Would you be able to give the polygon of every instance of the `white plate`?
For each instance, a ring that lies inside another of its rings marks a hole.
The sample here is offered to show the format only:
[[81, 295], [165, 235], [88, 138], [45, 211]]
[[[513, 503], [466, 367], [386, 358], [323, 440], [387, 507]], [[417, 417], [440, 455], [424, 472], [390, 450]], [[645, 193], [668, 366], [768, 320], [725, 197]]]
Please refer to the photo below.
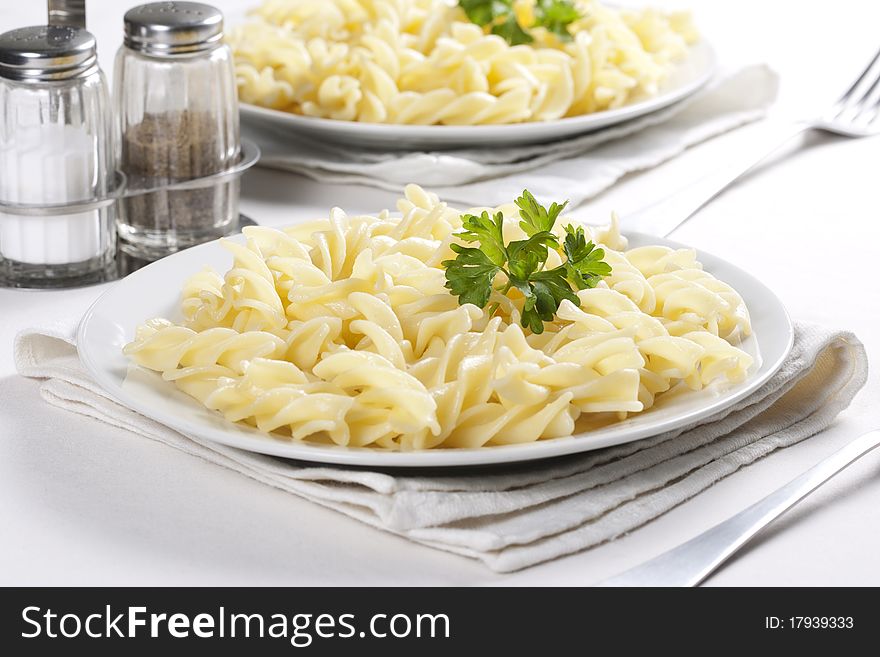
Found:
[[[745, 382], [722, 389], [706, 389], [661, 400], [656, 407], [618, 423], [572, 437], [522, 444], [472, 449], [438, 449], [415, 452], [394, 452], [375, 449], [318, 445], [269, 436], [247, 426], [230, 423], [155, 374], [132, 365], [122, 353], [123, 346], [132, 339], [136, 325], [151, 317], [178, 318], [178, 292], [184, 279], [208, 265], [225, 272], [231, 264], [231, 255], [215, 241], [180, 252], [141, 269], [115, 284], [92, 305], [79, 326], [77, 339], [80, 358], [95, 380], [122, 403], [144, 415], [187, 434], [250, 451], [309, 461], [375, 467], [435, 467], [480, 465], [531, 460], [565, 455], [625, 443], [681, 427], [724, 409], [757, 389], [777, 371], [792, 346], [793, 327], [779, 299], [757, 279], [731, 264], [704, 252], [698, 254], [706, 269], [740, 291], [752, 315], [754, 334], [742, 347], [759, 358], [757, 366]], [[662, 243], [679, 249], [682, 245], [660, 238], [630, 233], [631, 246]]]
[[496, 147], [545, 142], [594, 131], [656, 111], [680, 101], [698, 91], [712, 76], [716, 67], [715, 55], [711, 47], [703, 41], [694, 45], [686, 58], [679, 63], [657, 96], [634, 101], [620, 108], [546, 122], [530, 122], [506, 125], [466, 126], [433, 126], [376, 124], [309, 117], [241, 103], [241, 119], [248, 125], [269, 127], [293, 135], [350, 146], [389, 149], [445, 149], [459, 147]]

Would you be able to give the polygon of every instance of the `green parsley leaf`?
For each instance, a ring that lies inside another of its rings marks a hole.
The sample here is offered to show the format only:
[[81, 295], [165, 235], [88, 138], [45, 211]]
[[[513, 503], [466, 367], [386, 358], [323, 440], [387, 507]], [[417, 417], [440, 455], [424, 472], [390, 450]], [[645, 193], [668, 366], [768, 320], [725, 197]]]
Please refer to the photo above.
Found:
[[488, 302], [492, 291], [492, 283], [496, 275], [501, 270], [481, 249], [465, 247], [457, 244], [452, 244], [451, 249], [458, 254], [455, 260], [448, 260], [441, 263], [446, 269], [446, 287], [451, 291], [453, 295], [458, 296], [460, 305], [471, 303], [483, 309]]
[[[505, 3], [494, 0], [459, 0], [459, 5], [464, 11], [468, 19], [473, 23], [483, 26], [490, 24], [496, 17], [496, 5], [500, 4], [504, 5]], [[505, 11], [508, 8], [504, 7]]]
[[[544, 333], [544, 322], [552, 322], [560, 303], [567, 299], [577, 306], [581, 303], [566, 280], [564, 267], [558, 267], [547, 271], [537, 272], [531, 276], [529, 283], [531, 290], [531, 295], [526, 295], [526, 303], [523, 307], [522, 324], [529, 327], [533, 333]], [[517, 289], [523, 291], [521, 286], [517, 284]], [[530, 303], [531, 299], [535, 300]]]
[[462, 217], [464, 231], [459, 235], [465, 242], [480, 242], [480, 249], [487, 255], [491, 261], [499, 267], [503, 266], [507, 258], [507, 252], [505, 248], [503, 237], [503, 215], [499, 212], [492, 216], [485, 210], [478, 216], [469, 214]]
[[601, 277], [611, 274], [611, 266], [602, 260], [606, 254], [602, 248], [596, 248], [592, 241], [586, 242], [583, 226], [566, 225], [566, 235], [563, 247], [567, 260], [564, 266], [569, 280], [573, 282], [578, 289], [595, 288]]
[[[456, 259], [444, 261], [447, 288], [458, 297], [460, 304], [471, 303], [485, 309], [494, 290], [494, 279], [501, 272], [507, 276], [507, 284], [497, 291], [504, 295], [513, 287], [523, 294], [522, 325], [537, 334], [544, 332], [544, 322], [552, 321], [564, 299], [580, 306], [575, 290], [595, 287], [601, 278], [611, 273], [611, 267], [603, 261], [604, 250], [587, 241], [583, 227], [566, 226], [562, 251], [566, 259], [560, 266], [548, 270], [544, 269], [551, 249], [559, 251], [559, 238], [551, 231], [561, 211], [568, 205], [553, 203], [548, 209], [540, 205], [527, 189], [515, 202], [520, 211], [520, 225], [528, 237], [505, 245], [503, 238], [503, 217], [501, 213], [463, 216], [463, 231], [457, 235], [467, 243], [479, 242], [479, 249], [454, 243], [449, 246], [456, 255]], [[493, 313], [499, 304], [496, 300], [489, 311]]]
[[562, 300], [566, 299], [579, 306], [579, 300], [568, 283], [564, 266], [560, 266], [551, 270], [547, 270], [535, 273], [531, 278], [536, 284], [540, 284], [546, 288], [547, 292], [551, 294], [554, 300], [553, 312], [554, 314]]
[[564, 40], [572, 40], [572, 35], [568, 30], [568, 26], [581, 18], [581, 14], [570, 0], [538, 0], [535, 10], [536, 21], [534, 26], [540, 26]]
[[512, 46], [526, 44], [533, 42], [533, 37], [521, 27], [516, 18], [515, 14], [512, 11], [506, 15], [501, 22], [495, 22], [492, 27], [491, 32], [502, 37]]
[[581, 14], [571, 0], [537, 0], [534, 10], [534, 25], [524, 27], [518, 23], [514, 9], [514, 0], [459, 0], [459, 5], [465, 13], [469, 21], [483, 27], [489, 27], [489, 32], [500, 36], [512, 45], [532, 43], [534, 39], [528, 31], [532, 27], [542, 27], [565, 41], [572, 38], [567, 26], [581, 18]]
[[521, 196], [514, 201], [519, 209], [521, 218], [520, 227], [530, 236], [540, 231], [551, 231], [558, 216], [567, 205], [567, 201], [560, 205], [554, 202], [548, 209], [540, 205], [535, 198], [528, 190], [524, 190]]
[[556, 235], [547, 231], [542, 231], [534, 234], [526, 240], [512, 242], [507, 246], [509, 260], [508, 264], [511, 275], [516, 278], [527, 279], [543, 265], [548, 255], [548, 248], [556, 248], [558, 244]]
[[537, 308], [538, 298], [534, 286], [527, 281], [516, 279], [511, 279], [511, 283], [524, 295], [524, 306], [522, 312], [521, 320], [522, 326], [529, 328], [532, 332], [538, 334], [542, 333], [544, 329], [543, 325], [544, 321], [540, 313]]

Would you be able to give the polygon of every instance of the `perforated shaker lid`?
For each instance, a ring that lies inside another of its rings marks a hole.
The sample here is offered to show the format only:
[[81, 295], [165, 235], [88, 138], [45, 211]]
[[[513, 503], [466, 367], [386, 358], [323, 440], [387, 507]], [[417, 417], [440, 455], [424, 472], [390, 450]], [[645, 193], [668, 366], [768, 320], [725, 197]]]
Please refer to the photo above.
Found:
[[16, 29], [0, 34], [0, 77], [14, 80], [39, 82], [61, 80], [88, 75], [97, 70], [96, 40], [92, 34], [84, 29], [67, 26], [30, 26]]
[[223, 33], [223, 15], [219, 10], [209, 5], [195, 2], [158, 2], [138, 6], [127, 11], [124, 17], [124, 43], [128, 48], [155, 56], [170, 56], [209, 50], [220, 44]]

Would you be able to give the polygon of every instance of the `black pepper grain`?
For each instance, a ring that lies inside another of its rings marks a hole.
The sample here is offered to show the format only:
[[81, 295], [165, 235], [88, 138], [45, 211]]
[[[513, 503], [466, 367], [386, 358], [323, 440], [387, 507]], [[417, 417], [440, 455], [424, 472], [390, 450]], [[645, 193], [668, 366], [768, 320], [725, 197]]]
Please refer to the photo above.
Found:
[[[132, 188], [149, 189], [196, 179], [222, 172], [232, 165], [237, 154], [237, 147], [231, 152], [228, 144], [223, 143], [223, 133], [215, 115], [208, 112], [184, 111], [156, 114], [145, 114], [142, 121], [128, 126], [121, 138], [121, 164]], [[202, 188], [153, 192], [129, 197], [123, 201], [123, 221], [136, 228], [156, 232], [198, 232], [224, 222], [238, 194], [238, 180]]]

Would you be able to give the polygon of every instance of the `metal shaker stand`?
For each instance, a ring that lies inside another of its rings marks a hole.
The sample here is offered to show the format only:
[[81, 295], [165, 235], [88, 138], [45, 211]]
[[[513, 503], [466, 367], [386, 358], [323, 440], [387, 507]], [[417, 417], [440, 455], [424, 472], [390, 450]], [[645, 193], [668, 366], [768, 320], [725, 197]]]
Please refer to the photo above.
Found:
[[[115, 171], [115, 187], [105, 196], [72, 203], [46, 205], [42, 204], [23, 204], [0, 202], [0, 212], [23, 216], [57, 216], [90, 211], [116, 204], [121, 200], [162, 191], [192, 190], [206, 188], [238, 178], [259, 160], [260, 150], [256, 144], [248, 140], [241, 140], [240, 158], [235, 165], [219, 173], [184, 181], [153, 186], [137, 180], [127, 180], [123, 172]], [[25, 285], [9, 282], [0, 277], [0, 287], [23, 287], [44, 289], [78, 287], [116, 280], [149, 263], [149, 261], [135, 257], [117, 248], [115, 261], [104, 271], [96, 272], [94, 276], [78, 279], [73, 283], [49, 279], [36, 283], [32, 281]], [[48, 0], [48, 25], [86, 28], [85, 0]], [[256, 224], [250, 218], [240, 214], [238, 228]]]
[[[128, 181], [122, 172], [116, 171], [116, 186], [107, 196], [71, 203], [47, 205], [0, 203], [0, 213], [7, 213], [22, 216], [54, 216], [85, 212], [117, 203], [121, 200], [162, 191], [188, 190], [206, 188], [238, 178], [246, 171], [256, 164], [260, 156], [259, 146], [248, 140], [242, 140], [240, 158], [236, 165], [225, 171], [208, 176], [176, 183], [157, 186], [142, 185], [137, 181]], [[104, 270], [75, 281], [73, 285], [68, 281], [49, 279], [36, 283], [32, 281], [25, 285], [9, 282], [0, 275], [0, 287], [20, 287], [48, 289], [79, 287], [116, 280], [147, 264], [151, 261], [135, 257], [117, 248], [115, 261]], [[238, 228], [256, 224], [248, 217], [240, 214]]]

